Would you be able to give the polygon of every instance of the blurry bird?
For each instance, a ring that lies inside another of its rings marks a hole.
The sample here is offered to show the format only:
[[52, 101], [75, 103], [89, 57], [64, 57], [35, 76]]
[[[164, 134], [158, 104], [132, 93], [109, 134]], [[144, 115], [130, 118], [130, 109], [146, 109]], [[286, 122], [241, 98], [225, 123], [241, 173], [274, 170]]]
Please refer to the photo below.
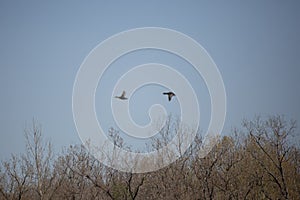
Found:
[[122, 100], [127, 100], [129, 98], [125, 97], [126, 93], [124, 90], [121, 95], [122, 96], [115, 96], [115, 98], [118, 98]]
[[168, 100], [171, 101], [172, 97], [175, 96], [177, 96], [172, 92], [164, 92], [163, 95], [168, 95]]

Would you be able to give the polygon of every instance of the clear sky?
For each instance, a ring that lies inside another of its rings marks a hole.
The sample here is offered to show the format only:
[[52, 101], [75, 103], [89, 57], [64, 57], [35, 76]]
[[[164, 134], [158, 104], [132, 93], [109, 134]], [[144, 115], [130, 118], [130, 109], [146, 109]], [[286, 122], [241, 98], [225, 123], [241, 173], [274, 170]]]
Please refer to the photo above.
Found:
[[[258, 0], [245, 2], [237, 1], [111, 1], [90, 1], [86, 4], [81, 1], [49, 1], [45, 3], [38, 1], [0, 1], [0, 129], [0, 159], [6, 158], [12, 153], [20, 153], [24, 148], [23, 130], [34, 118], [42, 124], [44, 136], [53, 142], [56, 149], [76, 143], [80, 143], [73, 120], [72, 111], [72, 91], [76, 73], [87, 54], [102, 41], [114, 34], [133, 28], [153, 26], [174, 29], [192, 37], [206, 49], [219, 68], [226, 88], [227, 98], [227, 116], [223, 133], [228, 133], [232, 128], [240, 125], [242, 119], [246, 118], [250, 119], [257, 115], [283, 114], [289, 119], [296, 119], [300, 124], [300, 28], [299, 24], [300, 14], [300, 1], [262, 1]], [[150, 62], [166, 63], [180, 70], [180, 67], [188, 64], [172, 55], [157, 51], [145, 50], [120, 59], [111, 70], [106, 73], [102, 84], [104, 93], [96, 93], [96, 102], [101, 100], [101, 96], [109, 92], [113, 87], [110, 83], [119, 75], [130, 66]], [[143, 101], [143, 105], [131, 105], [133, 117], [139, 125], [147, 122], [147, 111], [150, 105], [158, 102], [166, 106], [167, 110], [172, 110], [176, 113], [176, 100], [172, 106], [153, 94], [165, 90], [158, 86], [147, 86], [137, 91], [134, 97], [138, 103]], [[201, 82], [196, 89], [197, 97], [204, 103], [200, 106], [204, 127], [207, 122], [210, 109], [209, 96], [201, 78], [194, 75], [193, 70], [183, 70], [182, 73], [193, 82]], [[109, 116], [103, 115], [109, 107], [96, 103], [98, 117], [106, 128], [114, 125]], [[144, 91], [148, 91], [152, 98], [145, 98]]]

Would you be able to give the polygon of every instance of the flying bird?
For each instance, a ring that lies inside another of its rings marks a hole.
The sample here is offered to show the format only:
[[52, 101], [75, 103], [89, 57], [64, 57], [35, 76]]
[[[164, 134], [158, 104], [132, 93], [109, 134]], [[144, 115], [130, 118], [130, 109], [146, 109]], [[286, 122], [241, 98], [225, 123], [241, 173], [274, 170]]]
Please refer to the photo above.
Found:
[[121, 95], [122, 96], [115, 96], [115, 98], [118, 98], [122, 100], [127, 100], [129, 98], [125, 97], [126, 93], [124, 90]]
[[168, 95], [168, 100], [171, 101], [172, 97], [175, 96], [177, 96], [172, 92], [164, 92], [163, 95]]

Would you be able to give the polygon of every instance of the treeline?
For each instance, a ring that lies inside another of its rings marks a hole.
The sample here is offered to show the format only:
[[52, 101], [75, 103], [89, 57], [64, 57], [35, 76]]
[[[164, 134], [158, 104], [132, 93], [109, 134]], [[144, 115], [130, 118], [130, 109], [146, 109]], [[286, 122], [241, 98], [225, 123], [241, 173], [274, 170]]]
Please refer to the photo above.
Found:
[[[78, 145], [68, 147], [59, 155], [54, 155], [51, 143], [42, 138], [41, 128], [36, 124], [29, 130], [25, 131], [26, 143], [26, 151], [21, 155], [14, 155], [9, 160], [1, 162], [0, 171], [0, 199], [140, 199], [266, 199], [300, 199], [300, 155], [299, 146], [293, 144], [293, 138], [295, 134], [295, 122], [286, 122], [282, 116], [273, 116], [267, 119], [256, 118], [251, 121], [245, 121], [240, 129], [233, 130], [231, 136], [220, 137], [218, 143], [206, 157], [198, 158], [197, 150], [201, 147], [201, 138], [197, 137], [190, 149], [178, 160], [170, 165], [155, 172], [138, 174], [121, 172], [105, 166], [88, 153], [84, 146]], [[153, 148], [158, 148], [168, 142], [167, 138], [172, 135], [171, 131], [183, 131], [179, 128], [173, 129], [164, 129], [161, 137], [153, 142]], [[117, 132], [112, 129], [110, 135], [118, 144], [122, 146], [122, 139], [118, 137]]]

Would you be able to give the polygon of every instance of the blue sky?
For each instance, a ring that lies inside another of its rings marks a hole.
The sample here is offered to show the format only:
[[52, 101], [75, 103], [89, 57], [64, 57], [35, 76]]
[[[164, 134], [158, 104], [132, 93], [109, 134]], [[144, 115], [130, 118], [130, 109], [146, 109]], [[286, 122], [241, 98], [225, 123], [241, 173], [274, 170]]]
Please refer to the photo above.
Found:
[[[0, 110], [0, 159], [6, 158], [12, 153], [22, 152], [24, 148], [23, 129], [35, 118], [42, 124], [44, 136], [53, 142], [56, 149], [76, 143], [80, 143], [73, 120], [72, 111], [72, 91], [76, 73], [87, 54], [102, 41], [114, 34], [133, 28], [152, 26], [170, 28], [186, 34], [201, 44], [208, 52], [219, 68], [226, 88], [227, 98], [227, 116], [224, 128], [224, 133], [230, 132], [231, 128], [238, 126], [243, 118], [252, 118], [257, 114], [265, 115], [283, 114], [289, 119], [300, 121], [300, 63], [299, 59], [300, 53], [300, 3], [296, 1], [250, 1], [246, 2], [234, 1], [140, 1], [91, 1], [87, 3], [76, 1], [67, 1], [59, 2], [49, 1], [45, 3], [38, 1], [0, 1], [0, 8]], [[155, 51], [143, 51], [119, 60], [120, 65], [129, 66], [151, 61], [167, 63], [178, 68], [187, 64], [171, 55]], [[192, 70], [182, 71], [193, 82], [201, 83], [196, 90], [198, 96], [204, 104], [201, 110], [201, 118], [209, 113], [209, 97], [200, 77], [194, 76]], [[139, 123], [144, 124], [147, 116], [143, 114], [153, 102], [144, 103], [133, 109], [133, 118]], [[144, 87], [135, 94], [138, 103], [143, 99], [143, 90], [151, 90], [155, 93], [164, 89], [159, 87]], [[117, 66], [106, 74], [108, 80], [110, 73], [115, 76], [126, 69]], [[101, 105], [96, 105], [99, 115], [103, 116]], [[106, 127], [113, 123], [109, 120], [103, 120]], [[108, 90], [111, 86], [104, 82], [104, 89]], [[96, 93], [96, 101], [101, 99], [101, 94]], [[165, 101], [153, 97], [154, 102]], [[167, 110], [176, 108], [166, 104]], [[208, 117], [203, 117], [204, 123]]]

